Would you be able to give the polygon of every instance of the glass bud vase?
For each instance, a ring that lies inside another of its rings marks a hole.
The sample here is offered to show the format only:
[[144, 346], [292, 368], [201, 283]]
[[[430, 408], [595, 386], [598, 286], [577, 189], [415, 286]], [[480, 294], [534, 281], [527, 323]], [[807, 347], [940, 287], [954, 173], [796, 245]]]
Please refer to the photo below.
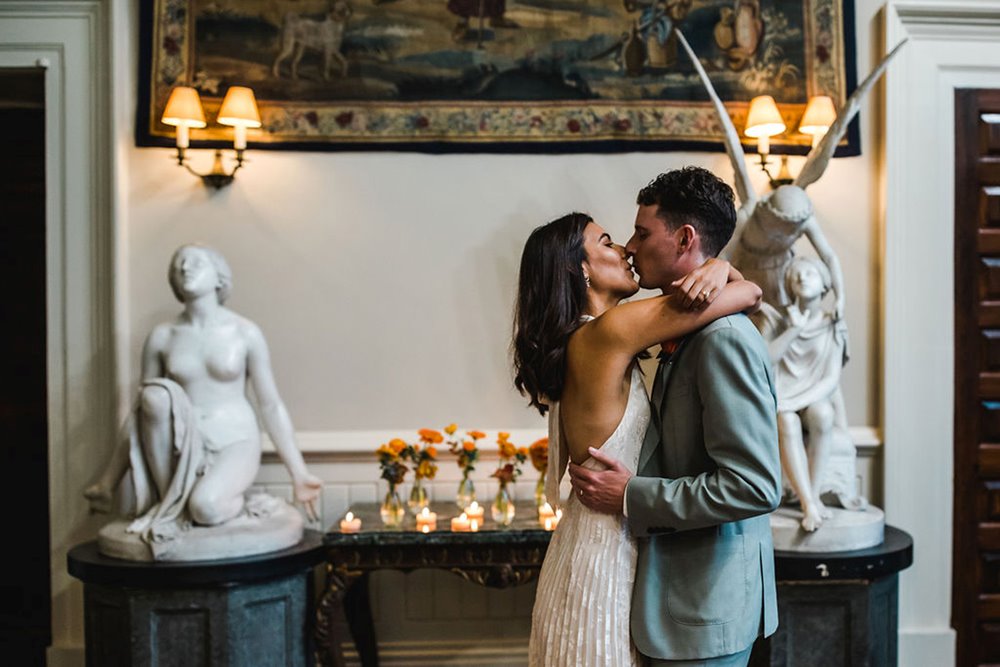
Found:
[[510, 489], [506, 483], [501, 483], [498, 490], [491, 507], [491, 512], [494, 522], [500, 526], [509, 526], [513, 521], [515, 513], [514, 501], [511, 495]]
[[474, 484], [466, 471], [460, 481], [456, 495], [456, 504], [460, 510], [464, 510], [469, 505], [476, 500], [476, 496]]
[[405, 508], [397, 490], [395, 486], [391, 485], [380, 507], [380, 513], [383, 524], [387, 527], [393, 528], [398, 527], [402, 524], [405, 513]]
[[545, 485], [546, 471], [542, 471], [536, 485], [534, 497], [535, 497], [536, 507], [542, 507], [548, 502], [545, 491]]
[[423, 479], [419, 478], [415, 480], [411, 490], [407, 504], [411, 513], [414, 515], [420, 514], [421, 510], [429, 505], [429, 501], [427, 491], [423, 484]]

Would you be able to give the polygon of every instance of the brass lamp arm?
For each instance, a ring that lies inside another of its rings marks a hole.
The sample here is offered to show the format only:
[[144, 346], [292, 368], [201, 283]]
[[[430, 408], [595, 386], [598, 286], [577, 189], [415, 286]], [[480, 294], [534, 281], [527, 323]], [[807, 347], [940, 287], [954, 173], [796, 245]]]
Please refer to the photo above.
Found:
[[212, 168], [210, 172], [202, 174], [196, 171], [186, 162], [185, 149], [177, 147], [177, 163], [185, 168], [192, 174], [202, 179], [203, 183], [207, 186], [217, 190], [231, 183], [234, 179], [235, 173], [244, 165], [243, 149], [236, 149], [236, 165], [228, 174], [223, 167], [222, 160], [222, 149], [216, 149]]

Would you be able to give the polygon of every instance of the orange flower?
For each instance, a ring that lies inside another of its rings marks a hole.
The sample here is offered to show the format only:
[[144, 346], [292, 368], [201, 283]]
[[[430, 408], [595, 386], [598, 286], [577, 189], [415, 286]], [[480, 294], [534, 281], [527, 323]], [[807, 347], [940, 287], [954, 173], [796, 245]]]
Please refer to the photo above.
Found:
[[517, 449], [517, 453], [521, 456], [525, 458], [527, 458], [529, 454], [528, 448], [522, 447]]
[[467, 431], [468, 435], [475, 440], [485, 438], [486, 434], [480, 431], [473, 430], [471, 431]]
[[534, 450], [541, 449], [548, 449], [548, 437], [544, 437], [538, 440], [537, 440], [530, 445], [530, 449]]
[[517, 448], [513, 444], [506, 441], [500, 441], [499, 444], [500, 456], [503, 458], [513, 458], [517, 452]]
[[396, 438], [389, 441], [388, 447], [392, 450], [393, 454], [398, 455], [407, 447], [406, 443], [402, 439]]
[[386, 444], [382, 444], [376, 451], [377, 455], [384, 456], [394, 457], [398, 455], [398, 453], [394, 451]]
[[504, 442], [508, 441], [510, 436], [508, 432], [498, 432], [498, 442], [504, 441], [502, 442]]
[[429, 460], [420, 462], [416, 470], [415, 474], [418, 478], [425, 479], [433, 479], [437, 471], [437, 466]]
[[457, 430], [457, 424], [453, 423], [445, 427], [444, 431], [447, 435], [452, 436]]
[[418, 433], [422, 441], [433, 444], [437, 444], [443, 442], [444, 438], [440, 432], [432, 429], [420, 429]]
[[436, 448], [432, 446], [428, 446], [427, 450], [426, 451], [427, 455], [432, 459], [437, 457], [437, 450]]
[[476, 450], [476, 446], [475, 442], [471, 441], [465, 441], [463, 444], [463, 448], [466, 452], [470, 452]]

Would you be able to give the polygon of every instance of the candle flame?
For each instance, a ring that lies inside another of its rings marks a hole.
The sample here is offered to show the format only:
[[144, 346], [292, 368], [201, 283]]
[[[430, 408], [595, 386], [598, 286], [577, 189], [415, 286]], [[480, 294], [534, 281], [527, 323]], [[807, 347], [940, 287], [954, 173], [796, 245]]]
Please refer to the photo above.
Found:
[[474, 519], [473, 519], [470, 524], [470, 528], [472, 532], [477, 532], [478, 530], [478, 521]]
[[464, 521], [468, 520], [467, 514], [464, 512], [460, 515], [460, 519]]
[[422, 532], [425, 533], [425, 534], [430, 532], [430, 528], [428, 524], [424, 524], [422, 527]]
[[352, 512], [348, 512], [345, 517], [345, 521], [349, 522], [353, 521], [354, 517], [354, 516]]
[[550, 518], [546, 518], [544, 524], [544, 528], [547, 532], [548, 531], [552, 530], [552, 521]]
[[424, 507], [421, 512], [422, 516], [427, 517], [429, 514], [429, 509], [430, 508]]

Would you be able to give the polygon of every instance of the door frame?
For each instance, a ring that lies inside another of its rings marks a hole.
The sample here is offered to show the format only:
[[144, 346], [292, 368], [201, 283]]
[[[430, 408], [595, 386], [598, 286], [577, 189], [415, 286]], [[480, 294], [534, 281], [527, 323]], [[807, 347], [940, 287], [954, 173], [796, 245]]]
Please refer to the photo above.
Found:
[[0, 1], [0, 67], [40, 67], [46, 69], [46, 223], [49, 459], [53, 645], [49, 652], [49, 664], [82, 664], [82, 589], [65, 571], [65, 554], [74, 543], [93, 537], [95, 526], [80, 493], [96, 471], [94, 463], [114, 437], [116, 416], [115, 398], [116, 348], [114, 339], [116, 234], [113, 180], [115, 162], [112, 129], [109, 9], [114, 3], [97, 0], [63, 1], [4, 1]]

